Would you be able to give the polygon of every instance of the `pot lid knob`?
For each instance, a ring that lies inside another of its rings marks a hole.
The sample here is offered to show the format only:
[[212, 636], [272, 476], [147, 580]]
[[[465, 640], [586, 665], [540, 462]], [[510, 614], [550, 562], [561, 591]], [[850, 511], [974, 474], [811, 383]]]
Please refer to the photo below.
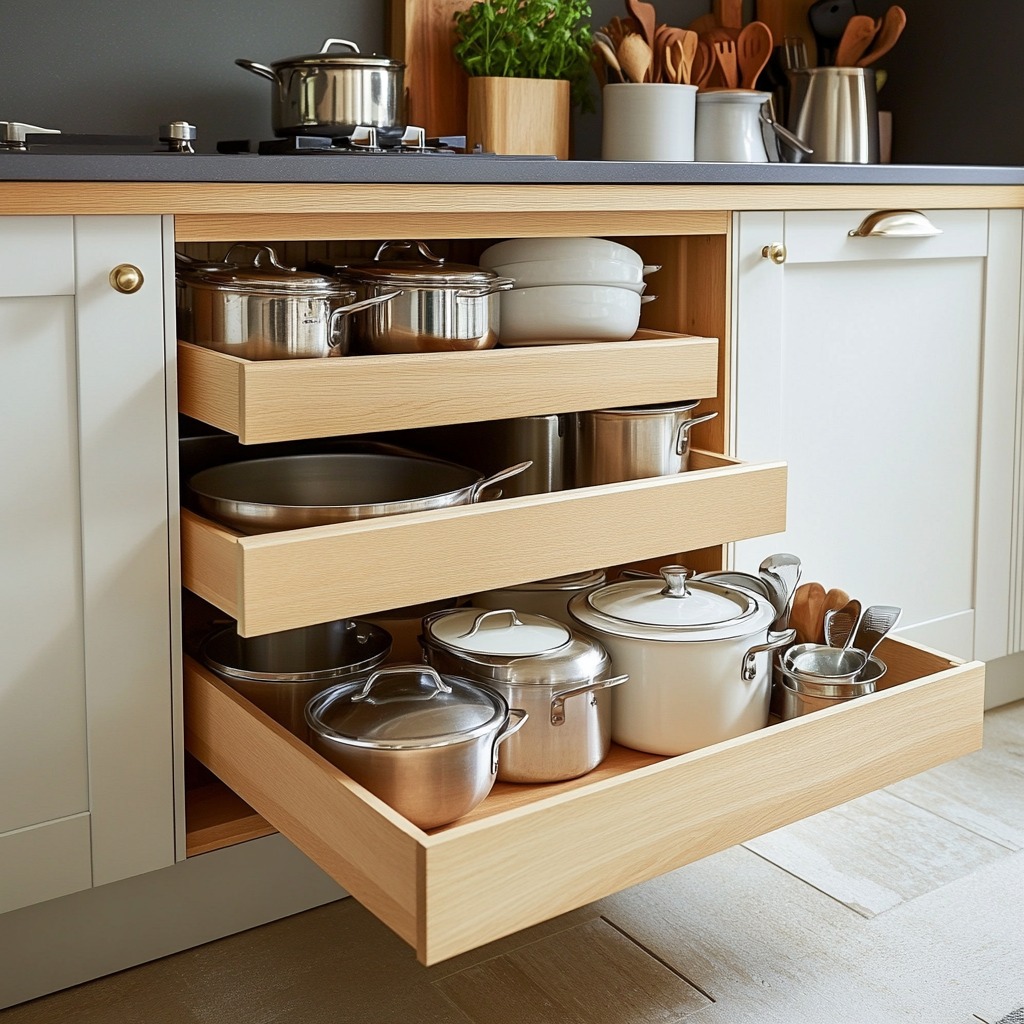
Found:
[[659, 572], [666, 584], [660, 593], [664, 596], [675, 598], [687, 598], [692, 595], [686, 583], [694, 576], [694, 570], [679, 565], [668, 565], [660, 568]]

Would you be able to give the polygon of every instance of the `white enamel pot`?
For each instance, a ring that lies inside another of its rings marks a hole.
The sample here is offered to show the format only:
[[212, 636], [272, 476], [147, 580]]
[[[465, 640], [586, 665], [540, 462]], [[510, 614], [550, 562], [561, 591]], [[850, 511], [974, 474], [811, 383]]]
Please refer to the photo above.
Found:
[[771, 652], [794, 641], [795, 631], [768, 634], [776, 613], [770, 602], [753, 593], [711, 582], [693, 581], [691, 571], [677, 565], [661, 568], [662, 579], [623, 580], [572, 598], [567, 610], [580, 629], [602, 643], [611, 656], [613, 672], [627, 674], [630, 680], [612, 691], [612, 741], [621, 745], [655, 754], [678, 755], [753, 731], [767, 726], [771, 693]]

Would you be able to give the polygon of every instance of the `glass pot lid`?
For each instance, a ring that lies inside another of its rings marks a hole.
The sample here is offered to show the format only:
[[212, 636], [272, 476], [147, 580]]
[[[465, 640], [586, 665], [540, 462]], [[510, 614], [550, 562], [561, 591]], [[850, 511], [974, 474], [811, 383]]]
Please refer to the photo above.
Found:
[[[493, 272], [468, 264], [450, 263], [433, 252], [423, 241], [385, 241], [378, 249], [372, 261], [351, 265], [345, 272], [349, 277], [374, 283], [397, 285], [417, 285], [433, 287], [442, 286], [476, 288], [489, 288], [498, 278]], [[411, 255], [402, 258], [384, 259], [385, 255], [392, 251], [401, 251]]]
[[[406, 68], [405, 62], [384, 55], [362, 53], [356, 43], [349, 40], [334, 38], [329, 38], [324, 41], [320, 52], [285, 58], [271, 62], [271, 66], [275, 71], [281, 68], [300, 67], [379, 67], [397, 70]], [[348, 52], [328, 52], [336, 47], [345, 47]]]
[[565, 648], [572, 639], [571, 631], [563, 624], [543, 615], [519, 613], [511, 609], [482, 610], [470, 607], [439, 613], [423, 625], [428, 637], [448, 650], [460, 655], [519, 658], [540, 656], [554, 653]]
[[332, 687], [311, 700], [306, 709], [307, 723], [319, 736], [361, 746], [388, 748], [415, 748], [443, 746], [468, 740], [485, 733], [496, 731], [508, 717], [508, 706], [500, 694], [465, 680], [439, 673], [431, 667], [410, 664], [384, 667], [373, 672], [364, 680]]
[[776, 614], [768, 602], [760, 603], [754, 594], [715, 583], [692, 580], [693, 571], [681, 566], [665, 566], [659, 570], [661, 579], [638, 579], [614, 583], [573, 600], [569, 610], [583, 622], [617, 634], [664, 639], [694, 640], [719, 639], [749, 635], [770, 625]]

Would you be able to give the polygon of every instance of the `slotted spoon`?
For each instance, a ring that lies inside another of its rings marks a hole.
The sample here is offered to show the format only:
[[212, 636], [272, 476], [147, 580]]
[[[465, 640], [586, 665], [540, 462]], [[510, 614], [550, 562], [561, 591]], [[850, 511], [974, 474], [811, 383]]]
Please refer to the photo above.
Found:
[[866, 609], [857, 627], [853, 641], [853, 646], [866, 652], [869, 656], [877, 647], [881, 641], [898, 622], [902, 612], [901, 608], [897, 606], [873, 605]]

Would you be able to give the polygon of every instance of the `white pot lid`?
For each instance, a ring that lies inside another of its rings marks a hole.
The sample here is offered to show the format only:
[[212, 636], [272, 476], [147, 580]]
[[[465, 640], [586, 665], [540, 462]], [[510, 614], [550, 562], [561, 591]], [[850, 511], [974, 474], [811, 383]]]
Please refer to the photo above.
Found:
[[775, 610], [767, 602], [761, 603], [754, 594], [715, 583], [692, 581], [693, 571], [679, 566], [665, 566], [660, 571], [662, 579], [641, 579], [618, 582], [593, 591], [570, 604], [570, 611], [583, 622], [612, 633], [658, 639], [689, 640], [723, 639], [748, 635], [768, 627], [775, 617]]
[[567, 646], [572, 638], [571, 631], [561, 623], [542, 615], [518, 613], [510, 609], [483, 611], [478, 608], [454, 609], [432, 621], [429, 628], [431, 636], [452, 651], [480, 655], [526, 657], [553, 653]]

